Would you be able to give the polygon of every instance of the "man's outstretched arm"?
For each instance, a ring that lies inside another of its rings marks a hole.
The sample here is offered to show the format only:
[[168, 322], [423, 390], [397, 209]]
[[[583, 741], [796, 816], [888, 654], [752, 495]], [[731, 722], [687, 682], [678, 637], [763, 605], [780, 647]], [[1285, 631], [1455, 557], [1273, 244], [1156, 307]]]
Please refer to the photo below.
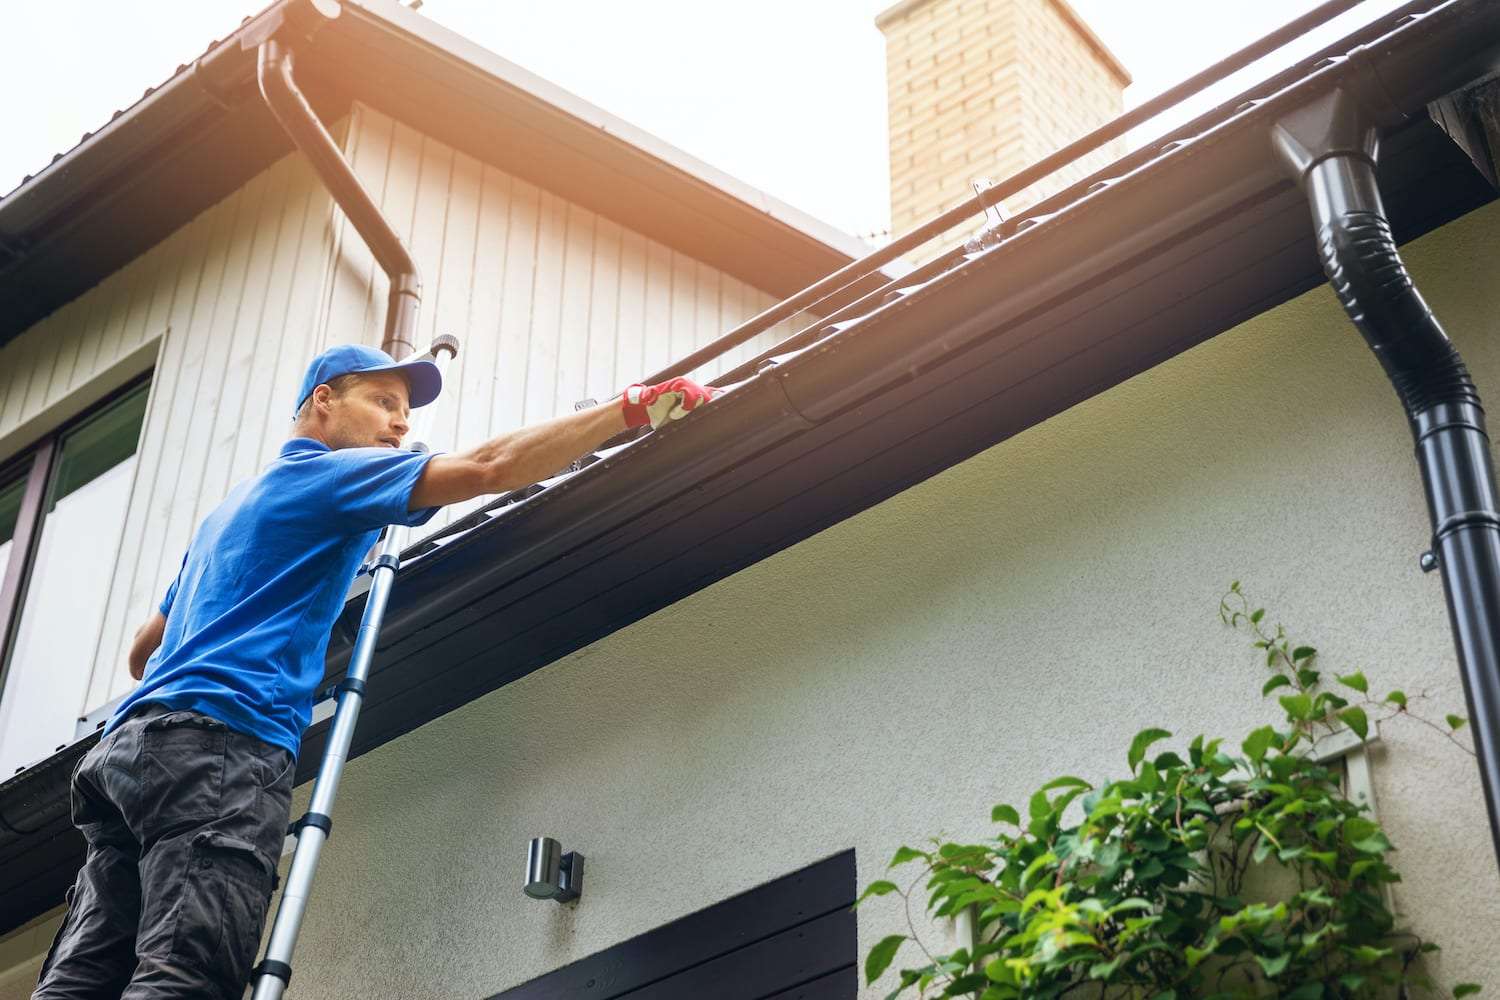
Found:
[[656, 386], [631, 386], [623, 398], [506, 433], [462, 453], [436, 456], [428, 462], [409, 499], [409, 510], [452, 504], [483, 495], [500, 493], [530, 485], [556, 473], [629, 427], [650, 424], [653, 428], [685, 414], [712, 397], [713, 391], [686, 379], [674, 379]]

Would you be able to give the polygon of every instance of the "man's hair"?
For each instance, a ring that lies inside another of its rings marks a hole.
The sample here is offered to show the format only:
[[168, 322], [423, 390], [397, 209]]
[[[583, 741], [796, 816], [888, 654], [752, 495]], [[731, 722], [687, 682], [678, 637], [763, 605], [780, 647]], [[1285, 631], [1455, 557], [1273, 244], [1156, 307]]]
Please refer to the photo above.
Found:
[[[349, 373], [331, 378], [327, 383], [334, 397], [340, 397], [361, 377], [359, 373]], [[313, 395], [309, 394], [298, 410], [294, 420], [299, 421], [308, 415], [313, 401]]]

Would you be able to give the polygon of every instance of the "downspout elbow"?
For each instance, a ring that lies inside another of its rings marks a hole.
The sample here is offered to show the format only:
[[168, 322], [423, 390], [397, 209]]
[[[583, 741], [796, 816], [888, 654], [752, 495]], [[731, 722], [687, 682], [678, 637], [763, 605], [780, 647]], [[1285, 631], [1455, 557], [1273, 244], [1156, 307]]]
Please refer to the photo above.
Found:
[[294, 79], [294, 51], [274, 37], [259, 45], [257, 75], [261, 94], [279, 124], [311, 164], [316, 174], [367, 245], [389, 280], [388, 302], [382, 349], [399, 359], [415, 351], [416, 323], [421, 297], [421, 275], [414, 259], [360, 181]]
[[1316, 228], [1316, 247], [1324, 270], [1341, 305], [1376, 356], [1397, 392], [1415, 433], [1421, 434], [1422, 415], [1446, 404], [1478, 407], [1478, 395], [1465, 365], [1404, 266], [1379, 193], [1376, 171], [1378, 134], [1352, 97], [1337, 89], [1323, 99], [1276, 125], [1273, 136], [1276, 149], [1308, 197]]

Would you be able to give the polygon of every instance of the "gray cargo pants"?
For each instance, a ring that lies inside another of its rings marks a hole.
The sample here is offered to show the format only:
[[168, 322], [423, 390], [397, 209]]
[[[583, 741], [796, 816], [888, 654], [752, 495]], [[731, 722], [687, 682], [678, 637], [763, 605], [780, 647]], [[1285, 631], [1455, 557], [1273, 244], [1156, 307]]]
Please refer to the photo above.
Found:
[[287, 824], [294, 771], [291, 753], [228, 728], [224, 723], [198, 713], [145, 704], [83, 757], [73, 774], [72, 818], [87, 840], [87, 857], [68, 896], [69, 909], [43, 966], [33, 1000], [158, 1000], [183, 997], [241, 998], [259, 942]]

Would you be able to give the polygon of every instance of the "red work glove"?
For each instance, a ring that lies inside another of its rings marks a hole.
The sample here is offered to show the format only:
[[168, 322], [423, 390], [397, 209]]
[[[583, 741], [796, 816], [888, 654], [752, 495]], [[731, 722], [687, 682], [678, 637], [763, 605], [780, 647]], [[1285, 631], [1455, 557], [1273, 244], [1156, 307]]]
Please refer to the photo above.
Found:
[[666, 422], [680, 418], [712, 398], [718, 390], [703, 386], [687, 378], [678, 377], [656, 385], [635, 384], [628, 387], [623, 394], [622, 407], [627, 426], [637, 427], [649, 424], [654, 431]]

